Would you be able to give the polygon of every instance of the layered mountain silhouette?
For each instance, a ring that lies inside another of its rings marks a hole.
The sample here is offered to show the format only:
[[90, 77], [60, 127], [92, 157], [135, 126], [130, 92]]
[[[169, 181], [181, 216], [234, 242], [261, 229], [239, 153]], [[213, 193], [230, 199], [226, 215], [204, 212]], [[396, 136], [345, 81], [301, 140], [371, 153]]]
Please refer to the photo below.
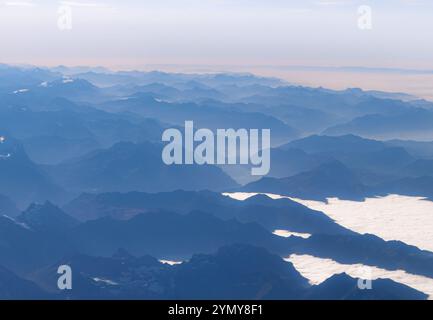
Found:
[[[96, 67], [69, 67], [41, 68], [0, 65], [0, 299], [357, 299], [426, 299], [425, 294], [387, 279], [375, 279], [372, 290], [359, 290], [356, 280], [345, 274], [335, 275], [318, 285], [312, 285], [285, 259], [292, 254], [309, 255], [341, 263], [373, 266], [433, 278], [433, 254], [399, 241], [386, 241], [372, 234], [359, 234], [340, 225], [324, 213], [312, 210], [288, 198], [273, 199], [263, 194], [272, 193], [291, 197], [324, 201], [328, 198], [360, 200], [370, 197], [398, 194], [433, 199], [432, 103], [406, 94], [362, 90], [357, 88], [334, 90], [296, 86], [275, 78], [233, 73], [195, 74], [109, 70]], [[164, 165], [161, 156], [163, 131], [168, 128], [183, 129], [185, 121], [194, 121], [195, 129], [271, 129], [271, 166], [269, 174], [263, 177], [251, 176], [250, 165]], [[74, 290], [60, 293], [57, 287], [57, 267], [62, 264], [72, 265]], [[236, 191], [259, 193], [242, 202], [221, 193]]]
[[[33, 201], [41, 201], [46, 199], [59, 200], [64, 196], [63, 191], [45, 173], [42, 168], [30, 160], [21, 144], [7, 135], [4, 142], [0, 144], [0, 179], [2, 182], [0, 185], [0, 193], [8, 197], [20, 206], [24, 206]], [[14, 213], [12, 208], [12, 215]]]
[[56, 100], [52, 103], [58, 106], [68, 106], [59, 110], [32, 110], [15, 106], [0, 110], [0, 128], [20, 141], [32, 160], [38, 163], [55, 164], [65, 160], [78, 157], [102, 147], [109, 147], [121, 141], [140, 142], [147, 141], [160, 142], [164, 124], [152, 119], [142, 119], [129, 115], [115, 115], [99, 110], [86, 108], [82, 109], [66, 100]]
[[190, 103], [170, 103], [158, 100], [146, 93], [140, 93], [129, 98], [116, 101], [111, 101], [99, 107], [114, 112], [131, 112], [147, 118], [153, 118], [166, 123], [171, 123], [177, 126], [183, 126], [186, 121], [194, 121], [194, 125], [197, 129], [202, 128], [206, 128], [215, 131], [221, 128], [221, 124], [224, 124], [224, 128], [232, 128], [236, 130], [241, 128], [252, 129], [267, 129], [272, 128], [271, 144], [277, 145], [297, 137], [296, 130], [279, 120], [271, 116], [255, 112], [241, 112], [236, 110], [217, 107], [204, 104]]
[[23, 212], [16, 218], [16, 220], [32, 230], [41, 232], [56, 233], [61, 233], [66, 231], [74, 226], [78, 225], [78, 221], [66, 214], [62, 210], [51, 203], [47, 201], [43, 204], [32, 204]]
[[395, 174], [415, 160], [403, 147], [391, 146], [381, 141], [366, 139], [353, 135], [335, 136], [320, 136], [314, 135], [299, 140], [293, 141], [288, 144], [280, 148], [290, 150], [293, 148], [299, 149], [324, 161], [328, 159], [335, 159], [341, 162], [350, 168], [373, 172], [379, 174]]
[[248, 192], [271, 193], [305, 199], [318, 199], [323, 200], [329, 197], [335, 196], [340, 198], [351, 199], [359, 199], [365, 196], [367, 189], [352, 171], [338, 161], [332, 161], [323, 164], [312, 170], [305, 172], [286, 178], [263, 178], [257, 182], [253, 182], [241, 188], [239, 191]]
[[64, 210], [69, 214], [79, 220], [85, 221], [108, 217], [120, 220], [130, 219], [140, 213], [157, 210], [174, 211], [185, 215], [193, 211], [200, 211], [208, 213], [224, 220], [236, 219], [241, 222], [253, 222], [259, 224], [271, 232], [277, 229], [286, 229], [294, 232], [339, 234], [351, 232], [337, 224], [324, 214], [310, 209], [298, 203], [288, 199], [272, 200], [266, 196], [258, 195], [245, 201], [238, 201], [222, 195], [210, 192], [196, 192], [177, 191], [166, 193], [141, 193], [137, 192], [123, 193], [83, 194], [64, 206]]
[[353, 119], [347, 123], [331, 127], [325, 130], [323, 134], [332, 135], [341, 135], [350, 133], [366, 137], [370, 137], [382, 139], [402, 139], [407, 140], [428, 139], [432, 139], [432, 126], [433, 114], [431, 110], [419, 108], [417, 109], [413, 108], [407, 111], [389, 115], [377, 114], [369, 114]]
[[46, 169], [50, 175], [58, 184], [69, 190], [76, 191], [98, 192], [115, 191], [146, 191], [150, 192], [169, 191], [180, 189], [189, 190], [221, 190], [227, 187], [233, 187], [237, 184], [220, 169], [214, 165], [169, 166], [162, 162], [161, 157], [163, 145], [146, 142], [136, 144], [129, 142], [120, 142], [108, 149], [94, 151], [80, 158], [74, 159]]
[[374, 281], [374, 286], [370, 289], [360, 290], [358, 286], [358, 280], [352, 278], [346, 274], [339, 274], [327, 279], [325, 282], [318, 286], [313, 287], [307, 295], [308, 299], [319, 300], [422, 300], [426, 299], [426, 295], [419, 292], [406, 286], [399, 284], [387, 279], [378, 279]]
[[84, 223], [71, 231], [70, 238], [82, 252], [92, 255], [109, 255], [118, 248], [124, 248], [135, 255], [151, 254], [160, 258], [166, 257], [175, 260], [180, 258], [184, 259], [196, 252], [211, 252], [224, 245], [236, 243], [245, 243], [263, 246], [274, 252], [283, 253], [287, 251], [288, 240], [273, 235], [265, 229], [254, 223], [244, 224], [234, 220], [223, 221], [209, 214], [201, 212], [195, 212], [185, 215], [181, 215], [174, 213], [159, 211], [138, 215], [126, 221], [122, 221], [105, 218]]
[[[373, 290], [358, 290], [357, 280], [345, 275], [337, 275], [316, 286], [309, 285], [307, 280], [300, 275], [291, 264], [261, 248], [244, 245], [233, 245], [220, 248], [216, 253], [194, 255], [190, 260], [174, 266], [166, 265], [147, 255], [138, 258], [121, 249], [111, 257], [92, 257], [84, 255], [76, 255], [59, 261], [81, 271], [76, 280], [74, 290], [67, 293], [60, 293], [53, 288], [51, 292], [70, 299], [181, 299], [234, 299], [253, 300], [274, 299], [278, 300], [293, 299], [339, 299], [362, 300], [385, 299], [402, 299], [421, 300], [426, 299], [426, 295], [413, 289], [389, 280], [376, 280]], [[39, 271], [40, 282], [49, 287], [54, 281], [53, 272], [55, 266]]]

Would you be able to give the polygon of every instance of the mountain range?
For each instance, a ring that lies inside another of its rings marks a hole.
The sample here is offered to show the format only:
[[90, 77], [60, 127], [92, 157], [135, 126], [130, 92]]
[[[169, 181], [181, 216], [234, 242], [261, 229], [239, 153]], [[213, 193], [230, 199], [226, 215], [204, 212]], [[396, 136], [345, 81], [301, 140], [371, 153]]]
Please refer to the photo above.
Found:
[[[314, 286], [286, 259], [292, 255], [308, 255], [344, 264], [370, 266], [433, 279], [433, 253], [398, 241], [387, 241], [374, 234], [361, 234], [339, 224], [326, 213], [313, 210], [289, 198], [323, 201], [332, 198], [361, 201], [367, 198], [396, 194], [433, 199], [433, 103], [409, 95], [351, 88], [343, 90], [299, 86], [279, 79], [243, 73], [218, 73], [206, 74], [130, 71], [113, 71], [99, 67], [25, 67], [0, 65], [0, 299], [277, 299], [426, 299], [428, 294], [388, 279], [374, 279], [373, 290], [359, 290], [356, 279], [346, 274], [336, 274]], [[162, 159], [162, 134], [167, 128], [184, 129], [185, 121], [194, 121], [195, 129], [271, 129], [270, 174], [258, 177], [251, 175], [250, 165], [165, 165]], [[57, 289], [58, 267], [64, 264], [72, 266], [74, 283], [72, 292]], [[226, 195], [232, 192], [260, 193], [241, 202]], [[270, 198], [269, 193], [283, 196]]]

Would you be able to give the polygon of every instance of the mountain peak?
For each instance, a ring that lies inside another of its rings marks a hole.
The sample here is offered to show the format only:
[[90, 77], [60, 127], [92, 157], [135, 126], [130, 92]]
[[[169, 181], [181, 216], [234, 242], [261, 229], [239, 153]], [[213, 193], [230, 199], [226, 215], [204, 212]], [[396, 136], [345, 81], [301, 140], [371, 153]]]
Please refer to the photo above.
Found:
[[78, 222], [73, 218], [68, 215], [59, 208], [47, 200], [45, 203], [41, 204], [32, 203], [22, 214], [17, 217], [18, 221], [24, 223], [31, 228], [35, 230], [42, 231], [61, 231], [75, 226]]

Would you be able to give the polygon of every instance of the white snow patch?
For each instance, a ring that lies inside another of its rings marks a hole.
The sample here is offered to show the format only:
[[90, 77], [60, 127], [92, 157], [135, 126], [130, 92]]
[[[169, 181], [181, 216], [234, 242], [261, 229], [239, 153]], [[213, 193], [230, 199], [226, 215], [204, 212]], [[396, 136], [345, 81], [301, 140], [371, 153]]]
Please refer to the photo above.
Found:
[[13, 91], [14, 94], [24, 93], [29, 91], [29, 89], [21, 89]]
[[287, 238], [291, 236], [295, 236], [307, 239], [312, 235], [308, 233], [302, 233], [289, 231], [287, 230], [278, 229], [273, 231], [273, 234], [278, 236]]
[[17, 225], [26, 229], [31, 230], [31, 228], [24, 223], [19, 222], [13, 218], [9, 216], [4, 214], [3, 217], [11, 221]]
[[178, 265], [183, 263], [183, 261], [179, 261], [165, 260], [159, 260], [160, 263], [171, 265]]
[[110, 285], [114, 286], [119, 284], [113, 281], [108, 279], [104, 279], [95, 277], [95, 278], [92, 279], [96, 282], [100, 282]]

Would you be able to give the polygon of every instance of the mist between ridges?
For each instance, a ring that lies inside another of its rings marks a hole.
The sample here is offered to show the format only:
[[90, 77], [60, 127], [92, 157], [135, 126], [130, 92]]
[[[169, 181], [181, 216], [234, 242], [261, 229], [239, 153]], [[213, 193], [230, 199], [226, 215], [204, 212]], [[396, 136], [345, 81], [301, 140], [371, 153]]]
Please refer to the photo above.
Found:
[[184, 132], [176, 128], [170, 128], [165, 130], [162, 135], [162, 142], [169, 142], [164, 147], [162, 153], [162, 160], [167, 165], [193, 165], [191, 164], [203, 165], [207, 164], [212, 165], [252, 165], [251, 174], [255, 176], [263, 176], [268, 174], [270, 169], [270, 153], [271, 129], [251, 129], [241, 128], [236, 130], [232, 128], [226, 129], [217, 129], [213, 131], [207, 128], [201, 128], [195, 131], [193, 121], [185, 121]]

